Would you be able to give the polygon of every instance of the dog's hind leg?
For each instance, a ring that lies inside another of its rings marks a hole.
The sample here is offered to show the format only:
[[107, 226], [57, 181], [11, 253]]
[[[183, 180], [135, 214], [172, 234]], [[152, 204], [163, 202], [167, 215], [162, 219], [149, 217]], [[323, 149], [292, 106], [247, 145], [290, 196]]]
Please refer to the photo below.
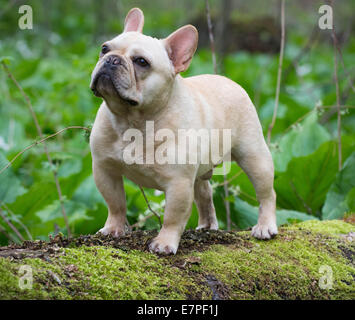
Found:
[[195, 182], [194, 187], [194, 191], [195, 201], [199, 214], [199, 218], [198, 225], [197, 229], [200, 229], [204, 228], [216, 230], [218, 229], [218, 222], [216, 216], [215, 208], [213, 202], [213, 194], [211, 186], [208, 180], [203, 180], [198, 178]]
[[266, 144], [261, 132], [257, 132], [254, 136], [257, 139], [253, 139], [253, 134], [248, 136], [249, 139], [242, 139], [239, 146], [232, 149], [232, 153], [233, 157], [250, 179], [256, 192], [257, 198], [260, 204], [258, 222], [252, 229], [252, 235], [257, 238], [262, 239], [269, 239], [277, 234], [276, 213], [275, 215], [276, 205], [276, 195], [273, 187], [274, 177], [274, 168], [271, 154]]

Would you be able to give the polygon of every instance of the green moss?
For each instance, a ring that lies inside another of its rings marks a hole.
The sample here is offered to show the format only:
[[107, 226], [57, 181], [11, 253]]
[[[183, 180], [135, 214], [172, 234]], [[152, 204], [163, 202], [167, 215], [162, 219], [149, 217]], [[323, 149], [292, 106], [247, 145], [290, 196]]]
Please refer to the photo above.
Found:
[[87, 298], [87, 292], [90, 292], [90, 298], [105, 299], [181, 299], [185, 298], [189, 287], [195, 284], [189, 279], [184, 278], [181, 272], [166, 265], [163, 260], [152, 254], [134, 250], [127, 252], [117, 249], [101, 247], [82, 247], [77, 249], [65, 249], [65, 256], [60, 257], [60, 263], [66, 265], [76, 264], [78, 268], [76, 279], [72, 279], [70, 284], [75, 290], [76, 297], [80, 297]]
[[[354, 226], [341, 221], [309, 221], [281, 228], [278, 236], [270, 241], [262, 241], [252, 238], [249, 232], [238, 232], [235, 241], [226, 243], [224, 237], [230, 235], [222, 233], [217, 237], [224, 244], [207, 245], [196, 250], [197, 246], [192, 243], [190, 251], [185, 247], [183, 251], [174, 257], [158, 257], [146, 251], [132, 250], [127, 247], [123, 250], [105, 245], [99, 246], [85, 246], [61, 248], [45, 259], [33, 258], [18, 259], [8, 258], [0, 258], [0, 299], [184, 299], [188, 298], [209, 299], [213, 297], [228, 299], [355, 299], [355, 274], [354, 261], [355, 243], [348, 237], [340, 236], [355, 230]], [[21, 265], [31, 266], [33, 273], [33, 289], [21, 290], [19, 286], [19, 269]], [[328, 266], [332, 269], [333, 284], [332, 289], [322, 289], [319, 285], [319, 279], [325, 275], [320, 272], [320, 266]], [[202, 236], [200, 231], [195, 237]]]
[[[19, 261], [0, 258], [0, 299], [6, 299], [10, 298], [29, 299], [133, 299], [185, 299], [191, 289], [200, 290], [190, 278], [185, 278], [179, 269], [167, 265], [163, 260], [152, 254], [134, 250], [127, 253], [119, 249], [100, 247], [91, 247], [69, 248], [63, 249], [64, 253], [50, 263], [37, 259], [26, 259]], [[19, 285], [19, 269], [22, 264], [32, 266], [34, 279], [32, 290], [20, 290]], [[56, 275], [60, 282], [60, 285], [56, 279]], [[53, 273], [48, 273], [49, 269]]]
[[[66, 289], [56, 281], [55, 276], [59, 279], [63, 278], [63, 271], [58, 265], [49, 263], [40, 259], [34, 259], [12, 260], [8, 258], [0, 258], [0, 299], [69, 299], [70, 297]], [[32, 289], [21, 289], [20, 282], [21, 277], [29, 275], [27, 272], [20, 272], [21, 266], [27, 266], [31, 267], [33, 279], [32, 282]]]
[[351, 224], [345, 222], [341, 220], [326, 220], [321, 222], [318, 220], [308, 220], [289, 227], [289, 229], [299, 229], [299, 228], [311, 231], [316, 232], [333, 235], [338, 235], [345, 234], [351, 232], [355, 232], [355, 226]]
[[[205, 252], [195, 254], [201, 258], [201, 270], [213, 274], [222, 282], [228, 286], [231, 293], [231, 298], [240, 299], [344, 299], [355, 299], [355, 287], [354, 283], [355, 271], [354, 267], [350, 265], [342, 254], [332, 254], [321, 243], [307, 242], [300, 238], [295, 237], [287, 241], [273, 240], [266, 242], [251, 240], [253, 246], [249, 249], [230, 247], [217, 245]], [[320, 289], [319, 280], [324, 274], [320, 272], [320, 266], [329, 266], [333, 273], [333, 288], [329, 290]], [[329, 242], [329, 247], [337, 244]]]

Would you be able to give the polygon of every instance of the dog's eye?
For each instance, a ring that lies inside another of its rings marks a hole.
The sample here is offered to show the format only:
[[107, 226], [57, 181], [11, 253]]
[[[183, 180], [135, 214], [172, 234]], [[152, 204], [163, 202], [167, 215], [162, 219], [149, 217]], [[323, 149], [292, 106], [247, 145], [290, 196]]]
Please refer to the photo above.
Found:
[[148, 67], [149, 65], [149, 64], [145, 59], [141, 57], [136, 57], [138, 58], [134, 58], [133, 61], [133, 62], [142, 67]]
[[109, 49], [107, 45], [103, 45], [101, 51], [102, 54], [107, 54], [105, 53], [109, 52]]

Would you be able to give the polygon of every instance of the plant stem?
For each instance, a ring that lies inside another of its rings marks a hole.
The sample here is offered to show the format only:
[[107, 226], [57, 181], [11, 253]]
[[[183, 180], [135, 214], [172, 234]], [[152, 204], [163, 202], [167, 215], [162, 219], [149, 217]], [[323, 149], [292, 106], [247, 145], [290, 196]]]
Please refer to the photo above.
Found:
[[[215, 50], [215, 45], [213, 32], [211, 19], [209, 2], [210, 1], [206, 0], [206, 12], [208, 28], [210, 44], [211, 48], [213, 66], [215, 75], [216, 74], [218, 74], [217, 62]], [[231, 231], [231, 222], [230, 205], [229, 201], [227, 199], [229, 195], [228, 184], [228, 183], [225, 171], [225, 164], [223, 161], [224, 182], [223, 186], [224, 188], [225, 198], [224, 202], [226, 210], [227, 231]]]
[[276, 121], [277, 113], [279, 102], [280, 87], [281, 83], [282, 69], [285, 41], [285, 0], [281, 0], [281, 37], [280, 52], [278, 70], [277, 84], [276, 91], [275, 103], [272, 120], [270, 125], [268, 129], [267, 140], [268, 144], [270, 144], [271, 140], [271, 133]]
[[[14, 83], [17, 88], [18, 88], [26, 103], [32, 116], [34, 122], [39, 136], [43, 140], [43, 134], [36, 115], [32, 106], [31, 102], [29, 98], [13, 75], [10, 71], [6, 64], [2, 61], [2, 66], [9, 77]], [[52, 170], [56, 186], [57, 191], [59, 198], [62, 213], [65, 223], [69, 239], [71, 237], [71, 233], [67, 216], [64, 206], [64, 202], [60, 185], [56, 170]], [[53, 162], [46, 145], [44, 142], [44, 151], [46, 155], [51, 168], [53, 168]]]
[[160, 216], [157, 212], [152, 209], [148, 200], [143, 189], [140, 185], [138, 185], [141, 191], [146, 202], [149, 209], [157, 218], [159, 222], [160, 226], [160, 228], [162, 228], [162, 224], [161, 221]]
[[[334, 78], [336, 91], [336, 95], [337, 117], [337, 125], [338, 147], [338, 166], [339, 172], [342, 168], [342, 151], [341, 130], [341, 115], [340, 94], [339, 84], [338, 73], [338, 69], [337, 48], [337, 42], [334, 23], [333, 24], [331, 31], [331, 35], [333, 43], [334, 53]], [[333, 5], [333, 1], [331, 1], [332, 7]]]
[[32, 144], [28, 146], [17, 154], [16, 155], [5, 167], [0, 170], [0, 174], [1, 174], [21, 155], [25, 152], [33, 147], [38, 145], [51, 138], [69, 129], [81, 129], [85, 130], [90, 131], [90, 129], [85, 127], [77, 126], [71, 126], [64, 128], [55, 133], [48, 136], [40, 140], [36, 141]]
[[15, 219], [17, 223], [21, 224], [20, 225], [25, 231], [28, 237], [28, 239], [32, 240], [33, 239], [31, 234], [26, 226], [26, 225], [23, 224], [20, 219], [19, 220], [16, 216], [8, 206], [0, 200], [0, 204], [6, 211], [12, 215], [13, 219]]
[[7, 218], [4, 214], [1, 208], [0, 209], [0, 215], [1, 217], [10, 228], [14, 231], [17, 236], [21, 241], [25, 241], [25, 240], [21, 234], [18, 230]]

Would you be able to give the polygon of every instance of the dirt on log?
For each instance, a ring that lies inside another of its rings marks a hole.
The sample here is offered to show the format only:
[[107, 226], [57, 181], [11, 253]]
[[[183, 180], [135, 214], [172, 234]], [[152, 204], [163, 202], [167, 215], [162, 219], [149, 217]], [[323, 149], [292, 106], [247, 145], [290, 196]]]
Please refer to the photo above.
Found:
[[184, 233], [176, 256], [158, 256], [148, 251], [149, 241], [156, 235], [156, 231], [136, 231], [118, 239], [96, 235], [88, 235], [69, 240], [60, 235], [48, 242], [40, 241], [27, 241], [20, 245], [12, 245], [0, 248], [0, 299], [217, 299], [355, 299], [355, 226], [340, 220], [324, 221], [313, 220], [279, 228], [278, 236], [268, 242], [252, 238], [249, 231], [235, 232], [203, 230], [195, 231], [189, 230]]

